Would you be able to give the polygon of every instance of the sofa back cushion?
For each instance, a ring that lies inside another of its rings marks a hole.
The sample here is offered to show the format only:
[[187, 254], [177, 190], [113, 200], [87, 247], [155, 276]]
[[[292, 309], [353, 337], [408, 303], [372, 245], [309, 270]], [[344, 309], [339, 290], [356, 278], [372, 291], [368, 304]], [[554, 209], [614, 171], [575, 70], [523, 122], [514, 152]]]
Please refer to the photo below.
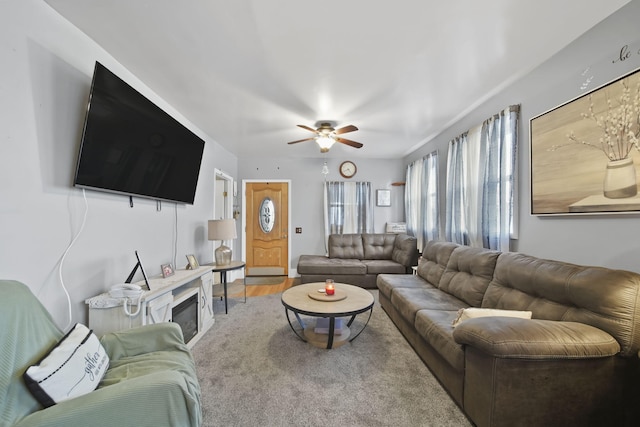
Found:
[[494, 276], [484, 296], [481, 307], [533, 311], [533, 319], [579, 322], [593, 326], [609, 333], [620, 343], [622, 356], [636, 356], [640, 346], [640, 275], [630, 272], [597, 267], [581, 266], [562, 262], [541, 259], [518, 253], [502, 253], [497, 261]]
[[415, 237], [404, 234], [398, 234], [394, 241], [391, 259], [392, 260], [406, 267], [416, 266], [418, 263], [418, 259], [419, 253], [417, 247], [417, 240]]
[[431, 240], [427, 242], [423, 250], [423, 253], [418, 263], [417, 275], [419, 276], [434, 286], [438, 287], [440, 281], [453, 250], [459, 246], [456, 243]]
[[328, 242], [329, 258], [355, 259], [364, 259], [364, 252], [362, 238], [361, 234], [333, 234], [329, 236]]
[[493, 277], [496, 264], [500, 252], [481, 248], [470, 247], [461, 245], [452, 252], [438, 287], [443, 291], [455, 296], [473, 307], [480, 307], [482, 303], [484, 295]]
[[396, 236], [395, 234], [362, 234], [362, 241], [364, 253], [364, 259], [373, 260], [379, 260], [383, 259], [387, 260], [391, 260]]

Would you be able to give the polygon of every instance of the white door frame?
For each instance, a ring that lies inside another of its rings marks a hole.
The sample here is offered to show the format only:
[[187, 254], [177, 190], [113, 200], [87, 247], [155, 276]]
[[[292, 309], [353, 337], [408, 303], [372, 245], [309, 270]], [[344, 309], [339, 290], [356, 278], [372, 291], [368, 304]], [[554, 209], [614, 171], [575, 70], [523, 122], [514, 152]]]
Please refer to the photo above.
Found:
[[[214, 194], [214, 202], [213, 211], [214, 219], [223, 219], [232, 218], [233, 200], [232, 200], [235, 195], [232, 189], [236, 188], [233, 177], [219, 169], [215, 168], [214, 171], [215, 177], [213, 190]], [[231, 198], [227, 197], [225, 200], [226, 204], [220, 209], [216, 204], [218, 197], [216, 196], [223, 191], [226, 191]], [[223, 212], [222, 218], [215, 218], [216, 212]], [[220, 184], [222, 184], [223, 188], [219, 188]]]
[[[212, 214], [214, 219], [226, 219], [233, 218], [233, 207], [235, 199], [237, 196], [237, 186], [235, 181], [232, 176], [219, 169], [214, 168], [214, 176], [215, 174], [213, 189], [214, 197], [213, 210]], [[229, 283], [236, 279], [244, 277], [244, 270], [236, 270], [227, 272], [227, 280]], [[215, 206], [219, 199], [218, 195], [224, 191], [226, 191], [227, 196], [223, 198], [224, 206]], [[239, 251], [234, 250], [237, 245], [235, 241], [226, 243], [233, 247], [234, 259], [239, 259], [238, 255]], [[216, 283], [219, 283], [219, 273], [213, 275]], [[222, 212], [222, 218], [215, 218], [217, 212]], [[212, 256], [215, 249], [215, 241], [212, 250]], [[218, 187], [222, 184], [222, 188]]]
[[242, 211], [242, 246], [243, 260], [247, 259], [246, 253], [247, 245], [246, 236], [247, 218], [246, 205], [247, 207], [246, 196], [246, 184], [249, 183], [283, 182], [288, 184], [288, 218], [287, 241], [288, 250], [287, 261], [289, 265], [287, 269], [289, 278], [295, 277], [293, 274], [292, 268], [290, 268], [291, 260], [291, 234], [292, 220], [291, 213], [292, 205], [291, 201], [292, 193], [292, 183], [290, 179], [242, 179], [242, 205], [244, 208]]

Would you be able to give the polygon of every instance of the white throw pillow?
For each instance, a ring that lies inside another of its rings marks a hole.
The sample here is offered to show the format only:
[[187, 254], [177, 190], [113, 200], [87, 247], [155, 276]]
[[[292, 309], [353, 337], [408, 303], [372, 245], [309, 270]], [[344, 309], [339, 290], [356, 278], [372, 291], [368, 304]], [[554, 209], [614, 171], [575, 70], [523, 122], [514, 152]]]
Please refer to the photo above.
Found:
[[34, 396], [45, 408], [65, 400], [80, 396], [95, 390], [108, 368], [109, 360], [105, 350], [94, 333], [85, 326], [78, 323], [37, 364], [29, 367], [23, 375], [27, 387]]
[[499, 309], [479, 308], [470, 307], [472, 308], [460, 309], [455, 320], [453, 321], [452, 326], [455, 327], [463, 321], [471, 318], [495, 316], [510, 317], [514, 317], [528, 319], [532, 318], [532, 311], [503, 310]]

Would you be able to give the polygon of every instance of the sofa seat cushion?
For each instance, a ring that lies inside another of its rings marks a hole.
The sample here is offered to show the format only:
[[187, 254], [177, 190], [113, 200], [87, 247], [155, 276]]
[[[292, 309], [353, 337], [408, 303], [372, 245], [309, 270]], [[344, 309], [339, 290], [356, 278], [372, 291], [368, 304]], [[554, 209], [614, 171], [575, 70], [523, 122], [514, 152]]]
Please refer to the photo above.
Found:
[[362, 263], [366, 265], [368, 274], [379, 274], [383, 273], [390, 274], [402, 274], [406, 273], [406, 268], [402, 265], [395, 262], [391, 260], [370, 260], [362, 260]]
[[357, 259], [352, 259], [330, 258], [318, 255], [301, 255], [299, 259], [297, 270], [299, 274], [320, 274], [325, 275], [329, 274], [344, 275], [352, 275], [359, 274], [363, 275], [367, 273], [367, 266]]
[[[391, 302], [405, 320], [414, 326], [416, 313], [420, 310], [426, 309], [435, 310], [445, 310], [457, 312], [460, 308], [465, 308], [469, 305], [458, 299], [435, 288], [426, 288], [395, 288], [391, 295]], [[455, 317], [455, 313], [450, 320], [449, 326], [451, 329], [451, 323]]]
[[455, 369], [461, 371], [464, 369], [464, 348], [454, 340], [453, 335], [454, 328], [451, 325], [457, 314], [457, 311], [431, 310], [418, 310], [415, 319], [415, 328], [417, 333]]
[[377, 276], [377, 287], [380, 293], [388, 299], [390, 300], [393, 290], [397, 288], [435, 288], [435, 287], [427, 283], [421, 278], [416, 275], [410, 274], [381, 274]]

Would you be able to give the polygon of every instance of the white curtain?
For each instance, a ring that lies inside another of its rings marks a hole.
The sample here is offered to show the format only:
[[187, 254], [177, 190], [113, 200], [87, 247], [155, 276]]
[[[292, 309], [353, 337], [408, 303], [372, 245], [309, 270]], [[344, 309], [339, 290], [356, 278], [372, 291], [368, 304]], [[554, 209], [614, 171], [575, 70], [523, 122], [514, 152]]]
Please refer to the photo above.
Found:
[[431, 153], [424, 157], [413, 162], [407, 166], [405, 189], [405, 206], [407, 229], [408, 234], [416, 237], [418, 248], [421, 252], [427, 241], [439, 239], [439, 205], [438, 182], [438, 151]]
[[330, 234], [371, 233], [374, 231], [373, 213], [374, 212], [371, 186], [371, 182], [343, 182], [331, 181], [325, 183], [324, 199], [325, 237], [326, 242]]
[[[419, 233], [419, 217], [420, 195], [422, 171], [422, 158], [411, 163], [407, 166], [405, 184], [405, 220], [408, 234], [417, 237]], [[421, 242], [418, 242], [418, 249], [422, 248]]]
[[468, 244], [469, 242], [467, 226], [468, 220], [467, 206], [469, 205], [469, 187], [467, 169], [467, 163], [469, 162], [467, 138], [467, 132], [457, 137], [450, 141], [447, 160], [446, 191], [445, 226], [445, 236], [447, 241], [462, 244]]
[[511, 106], [486, 121], [481, 125], [450, 141], [447, 164], [445, 235], [447, 240], [462, 244], [505, 251], [510, 250], [510, 238], [516, 238], [515, 227], [517, 215], [515, 211], [515, 200], [517, 152], [517, 134], [519, 106]]

